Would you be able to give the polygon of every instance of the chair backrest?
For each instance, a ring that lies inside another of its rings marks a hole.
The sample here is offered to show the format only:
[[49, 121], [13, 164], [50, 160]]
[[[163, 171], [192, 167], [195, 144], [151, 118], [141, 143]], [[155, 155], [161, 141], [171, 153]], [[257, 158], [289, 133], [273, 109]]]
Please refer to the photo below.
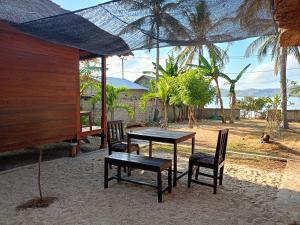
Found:
[[119, 142], [124, 141], [124, 134], [123, 121], [121, 120], [117, 120], [115, 121], [111, 121], [107, 122], [107, 137], [108, 145], [110, 146], [112, 144]]
[[224, 130], [219, 130], [218, 139], [216, 150], [215, 157], [215, 164], [217, 164], [217, 165], [223, 162], [225, 159], [226, 150], [228, 137], [229, 129], [222, 129]]

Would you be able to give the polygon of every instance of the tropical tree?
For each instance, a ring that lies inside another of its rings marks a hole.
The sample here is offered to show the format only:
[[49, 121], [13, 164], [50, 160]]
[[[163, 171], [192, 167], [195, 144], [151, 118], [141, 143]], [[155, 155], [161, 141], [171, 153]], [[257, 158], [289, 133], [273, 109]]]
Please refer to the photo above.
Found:
[[143, 94], [140, 101], [140, 105], [141, 109], [145, 111], [148, 101], [154, 99], [158, 99], [162, 102], [162, 106], [164, 115], [164, 127], [167, 127], [168, 121], [168, 116], [167, 114], [168, 110], [168, 106], [170, 97], [169, 93], [170, 87], [170, 79], [171, 77], [166, 76], [162, 76], [159, 80], [157, 84], [157, 90], [148, 91], [147, 93]]
[[80, 95], [84, 95], [87, 89], [95, 90], [101, 85], [99, 81], [97, 81], [94, 77], [94, 75], [101, 72], [101, 67], [100, 67], [97, 59], [92, 59], [94, 60], [85, 60], [81, 62], [80, 63]]
[[255, 19], [258, 17], [262, 17], [263, 14], [266, 17], [273, 18], [273, 1], [265, 0], [243, 0], [237, 11], [237, 15], [236, 17], [239, 21], [241, 26], [247, 30], [256, 32], [258, 26], [261, 27], [269, 27], [271, 22], [272, 23], [274, 22], [273, 21], [269, 19], [262, 20], [264, 19], [260, 18], [260, 20]]
[[[129, 33], [133, 33], [137, 30], [145, 26], [150, 28], [146, 31], [152, 35], [147, 35], [145, 42], [146, 46], [150, 49], [155, 43], [156, 47], [156, 65], [159, 65], [160, 51], [160, 33], [163, 28], [166, 34], [171, 37], [176, 34], [180, 33], [187, 36], [187, 32], [186, 32], [184, 27], [170, 12], [175, 9], [179, 6], [180, 2], [171, 2], [164, 0], [141, 0], [137, 1], [127, 0], [122, 1], [132, 9], [140, 11], [148, 11], [150, 12], [146, 15], [137, 19], [123, 28], [119, 34], [120, 35]], [[156, 98], [155, 100], [154, 121], [158, 121], [158, 102]], [[156, 90], [158, 87], [159, 73], [159, 69], [160, 68], [156, 67]]]
[[263, 110], [266, 106], [269, 101], [269, 99], [265, 97], [255, 98], [251, 96], [246, 96], [242, 98], [244, 99], [238, 100], [237, 99], [236, 107], [242, 110], [244, 110], [244, 118], [247, 116], [245, 115], [252, 111], [257, 112]]
[[[190, 37], [199, 40], [207, 44], [194, 45], [192, 46], [187, 46], [183, 48], [180, 46], [175, 47], [172, 51], [179, 52], [178, 59], [183, 62], [189, 64], [193, 63], [194, 59], [198, 58], [202, 55], [205, 48], [216, 56], [216, 60], [220, 62], [228, 62], [229, 58], [226, 52], [216, 45], [208, 41], [206, 36], [205, 36], [208, 30], [212, 29], [216, 25], [211, 22], [210, 18], [210, 14], [207, 8], [207, 4], [205, 1], [201, 1], [197, 5], [194, 12], [191, 10], [184, 10], [184, 14], [188, 21], [191, 32], [195, 37]], [[199, 62], [200, 64], [200, 59]]]
[[223, 102], [221, 94], [221, 92], [218, 79], [221, 75], [221, 70], [223, 65], [216, 60], [216, 56], [213, 52], [209, 51], [210, 62], [207, 61], [204, 56], [200, 55], [199, 57], [200, 61], [199, 65], [197, 65], [189, 64], [189, 65], [198, 69], [198, 71], [202, 73], [206, 76], [210, 77], [214, 81], [216, 85], [216, 89], [217, 93], [216, 95], [217, 99], [217, 103], [220, 103], [220, 112], [222, 123], [226, 123], [225, 115], [224, 110]]
[[197, 125], [197, 121], [194, 114], [195, 112], [195, 107], [203, 107], [209, 103], [213, 100], [215, 94], [215, 90], [211, 84], [211, 79], [205, 78], [203, 74], [197, 70], [189, 70], [178, 78], [180, 81], [179, 92], [181, 99], [182, 103], [186, 105], [188, 108], [189, 127], [192, 128], [193, 124]]
[[[172, 54], [170, 56], [169, 54], [167, 58], [165, 61], [165, 67], [164, 67], [160, 64], [158, 64], [159, 75], [162, 76], [160, 75], [171, 77], [176, 77], [185, 72], [186, 68], [183, 64], [184, 63], [180, 63]], [[147, 75], [155, 75], [156, 73], [156, 67], [157, 64], [153, 62], [154, 69], [155, 71], [144, 71], [143, 73]]]
[[236, 94], [235, 87], [236, 83], [240, 80], [243, 75], [250, 66], [252, 64], [249, 64], [241, 70], [238, 74], [235, 79], [230, 78], [229, 76], [223, 73], [220, 74], [220, 76], [227, 80], [230, 86], [229, 92], [230, 102], [231, 109], [230, 118], [230, 123], [233, 123], [235, 119], [234, 115], [234, 111], [236, 108]]
[[[129, 117], [132, 118], [133, 118], [134, 114], [134, 111], [130, 105], [126, 104], [122, 104], [118, 102], [119, 96], [121, 93], [128, 92], [128, 89], [124, 87], [115, 87], [111, 85], [107, 84], [106, 89], [106, 98], [107, 110], [110, 114], [111, 120], [114, 120], [114, 115], [115, 109], [123, 109], [127, 111]], [[97, 104], [95, 103], [101, 100], [101, 87], [98, 87], [98, 90], [97, 90], [95, 95], [91, 98], [92, 104]]]
[[286, 75], [287, 63], [288, 55], [291, 55], [295, 57], [300, 64], [300, 54], [299, 47], [293, 46], [295, 47], [290, 47], [286, 48], [284, 47], [280, 47], [279, 41], [280, 33], [275, 34], [267, 36], [262, 36], [258, 38], [251, 43], [246, 50], [245, 54], [246, 58], [256, 52], [258, 57], [258, 60], [261, 61], [271, 52], [271, 59], [275, 61], [274, 72], [276, 76], [280, 70], [280, 80], [281, 100], [282, 122], [281, 126], [285, 129], [289, 128], [287, 117], [287, 80]]
[[299, 84], [298, 86], [296, 81], [291, 81], [289, 87], [289, 92], [290, 92], [289, 96], [293, 96], [300, 97], [300, 86]]

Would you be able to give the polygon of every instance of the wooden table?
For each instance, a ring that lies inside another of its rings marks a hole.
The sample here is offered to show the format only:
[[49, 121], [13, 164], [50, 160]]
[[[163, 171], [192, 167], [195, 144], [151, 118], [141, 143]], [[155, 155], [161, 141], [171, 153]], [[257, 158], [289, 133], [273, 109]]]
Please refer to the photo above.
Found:
[[[127, 133], [128, 141], [128, 149], [130, 149], [130, 145], [131, 139], [148, 140], [149, 140], [149, 156], [152, 157], [152, 141], [159, 142], [173, 144], [174, 146], [173, 172], [173, 186], [175, 187], [177, 183], [177, 180], [181, 178], [188, 173], [186, 172], [188, 171], [182, 172], [183, 173], [177, 171], [177, 144], [181, 142], [185, 141], [189, 139], [192, 139], [192, 146], [191, 151], [192, 155], [194, 153], [195, 141], [195, 132], [172, 131], [170, 131], [162, 129], [156, 129], [150, 128], [152, 129], [147, 129], [135, 131], [130, 131]], [[178, 176], [177, 177], [177, 173], [182, 173]]]

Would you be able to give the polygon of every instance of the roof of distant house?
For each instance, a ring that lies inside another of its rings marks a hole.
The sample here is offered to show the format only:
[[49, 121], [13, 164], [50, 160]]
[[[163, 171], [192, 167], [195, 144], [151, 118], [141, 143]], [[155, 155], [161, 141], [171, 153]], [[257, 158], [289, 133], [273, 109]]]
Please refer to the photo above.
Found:
[[128, 89], [129, 90], [143, 90], [147, 91], [148, 90], [147, 88], [143, 86], [133, 82], [126, 79], [113, 77], [107, 77], [107, 84], [113, 85], [115, 87], [124, 87]]
[[156, 79], [154, 78], [156, 77], [147, 75], [143, 75], [141, 76], [134, 81], [136, 83], [137, 83], [143, 78], [145, 78], [147, 80]]

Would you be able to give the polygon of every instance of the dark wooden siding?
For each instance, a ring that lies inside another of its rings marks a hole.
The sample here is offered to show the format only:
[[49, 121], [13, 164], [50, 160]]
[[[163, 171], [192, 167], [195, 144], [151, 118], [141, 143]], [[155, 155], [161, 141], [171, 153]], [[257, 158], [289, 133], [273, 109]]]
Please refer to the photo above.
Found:
[[38, 39], [21, 33], [13, 29], [4, 23], [0, 23], [0, 151], [7, 151], [39, 144], [75, 138], [78, 133], [79, 105], [79, 92], [78, 88], [79, 72], [79, 50], [48, 43]]

